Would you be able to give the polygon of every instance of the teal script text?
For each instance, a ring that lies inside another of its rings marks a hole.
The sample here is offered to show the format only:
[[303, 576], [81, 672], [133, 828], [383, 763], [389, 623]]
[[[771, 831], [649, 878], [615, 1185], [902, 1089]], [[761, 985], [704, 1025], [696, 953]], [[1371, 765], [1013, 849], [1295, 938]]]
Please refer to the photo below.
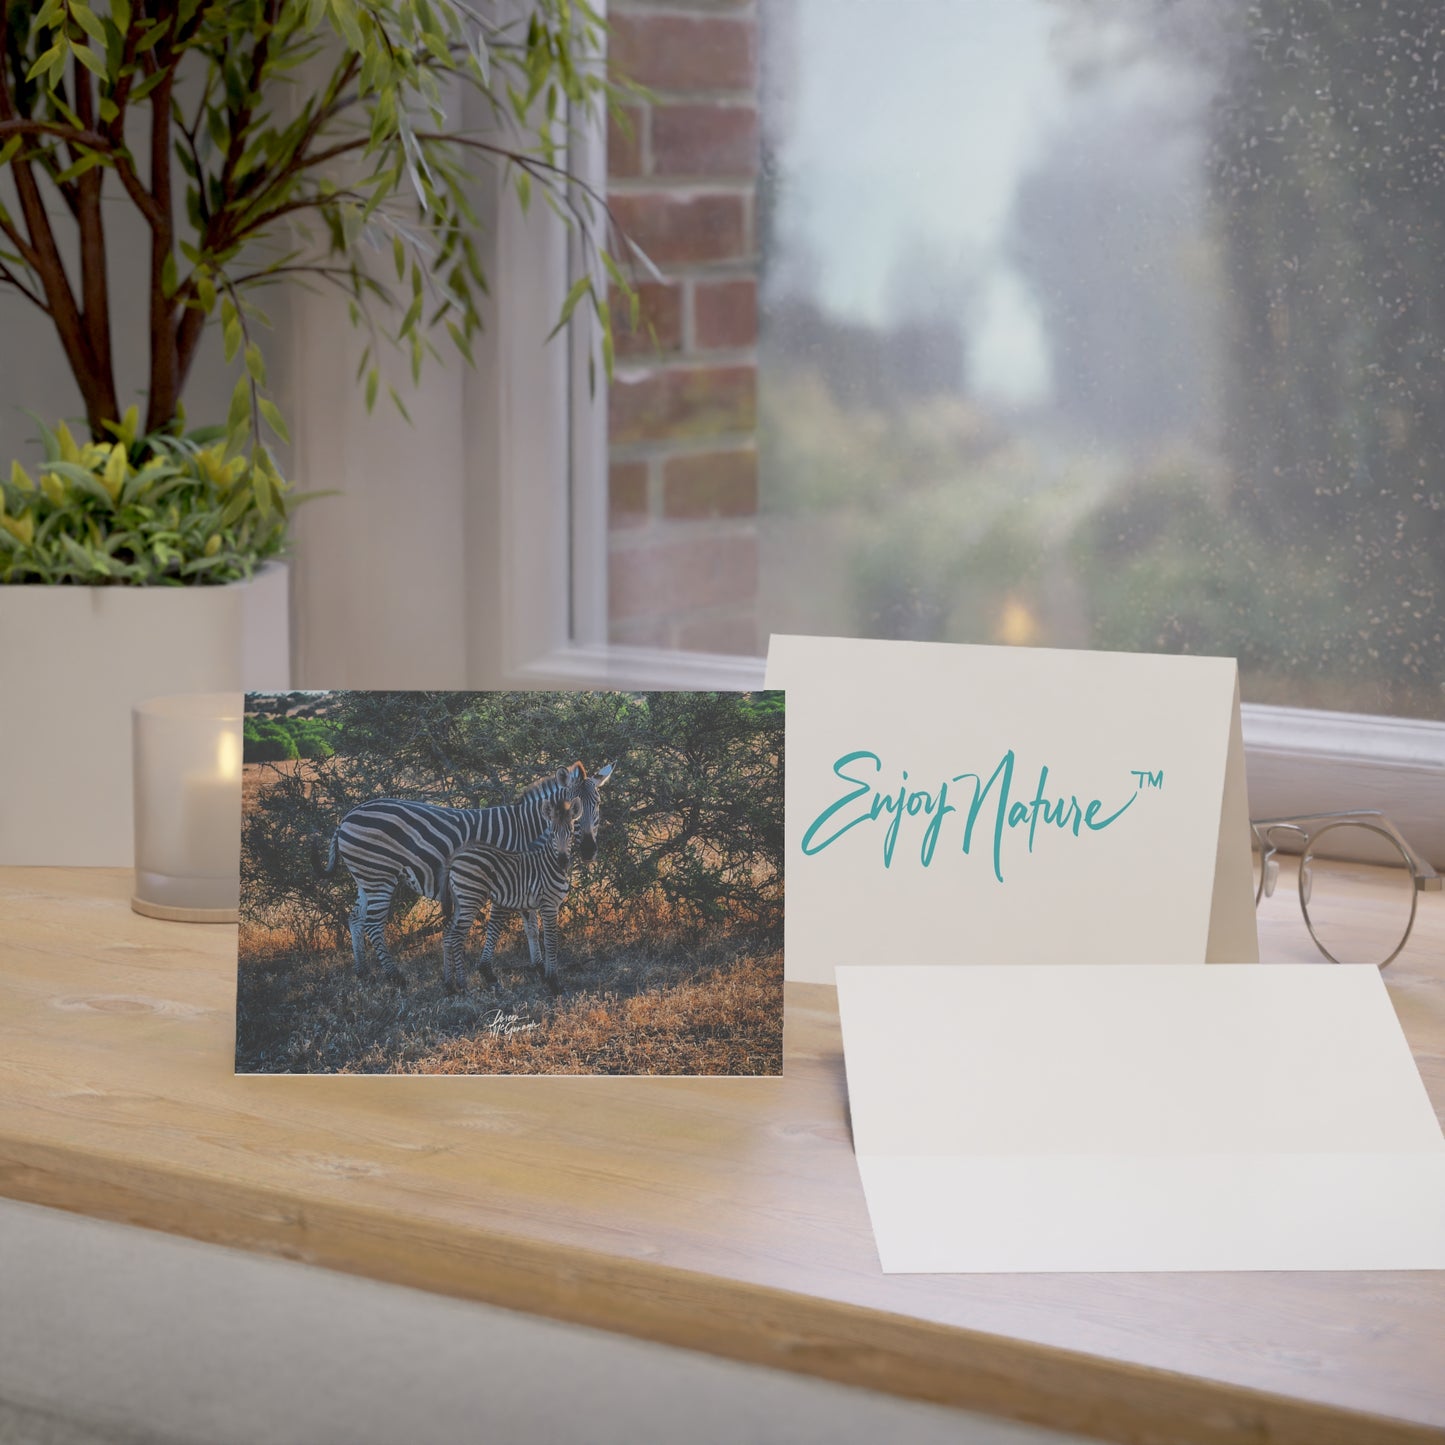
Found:
[[[919, 860], [924, 868], [931, 866], [947, 819], [956, 814], [962, 829], [961, 852], [970, 854], [980, 819], [990, 830], [994, 877], [1003, 883], [1003, 845], [1008, 830], [1027, 828], [1027, 849], [1032, 854], [1040, 824], [1080, 838], [1082, 829], [1100, 833], [1125, 814], [1139, 795], [1136, 790], [1116, 809], [1104, 815], [1105, 804], [1097, 798], [1082, 804], [1076, 795], [1046, 797], [1050, 767], [1041, 765], [1034, 794], [1027, 802], [1014, 796], [1015, 754], [1010, 748], [985, 780], [981, 772], [960, 772], [931, 789], [910, 787], [906, 769], [898, 786], [885, 791], [877, 785], [884, 769], [880, 755], [868, 750], [851, 751], [836, 760], [831, 771], [849, 788], [815, 817], [801, 838], [803, 854], [816, 855], [859, 826], [883, 823], [882, 854], [884, 868], [891, 867], [905, 818], [919, 820]], [[956, 788], [960, 802], [950, 801], [950, 788]]]

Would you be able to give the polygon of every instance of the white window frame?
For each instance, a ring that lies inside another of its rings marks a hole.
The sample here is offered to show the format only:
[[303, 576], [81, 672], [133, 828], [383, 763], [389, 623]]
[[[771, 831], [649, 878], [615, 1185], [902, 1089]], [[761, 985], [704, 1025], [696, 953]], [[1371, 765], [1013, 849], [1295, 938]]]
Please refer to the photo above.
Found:
[[[543, 346], [581, 256], [574, 237], [542, 206], [524, 218], [514, 203], [493, 208], [488, 273], [498, 279], [470, 425], [477, 429], [471, 454], [485, 457], [500, 486], [470, 489], [484, 497], [465, 528], [472, 565], [469, 595], [475, 633], [467, 670], [473, 679], [501, 687], [747, 689], [762, 685], [765, 662], [760, 658], [613, 645], [607, 640], [607, 385], [598, 368], [595, 394], [589, 395], [587, 357], [593, 339], [580, 307], [567, 346]], [[1445, 723], [1248, 704], [1242, 714], [1253, 817], [1376, 806], [1389, 814], [1416, 848], [1445, 867]], [[605, 139], [600, 126], [574, 143], [569, 160], [577, 173], [605, 191]], [[557, 434], [557, 417], [567, 418], [567, 437]]]

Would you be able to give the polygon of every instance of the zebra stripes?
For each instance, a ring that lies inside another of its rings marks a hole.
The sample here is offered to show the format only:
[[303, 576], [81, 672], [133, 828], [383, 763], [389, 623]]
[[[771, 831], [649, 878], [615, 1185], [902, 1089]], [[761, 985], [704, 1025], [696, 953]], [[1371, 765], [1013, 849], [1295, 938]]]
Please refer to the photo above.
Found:
[[551, 823], [547, 804], [558, 799], [580, 802], [580, 851], [585, 858], [596, 855], [596, 831], [600, 823], [600, 788], [612, 774], [610, 763], [590, 778], [580, 761], [536, 781], [514, 803], [488, 808], [450, 808], [394, 798], [373, 799], [347, 812], [332, 838], [326, 862], [321, 861], [316, 838], [311, 839], [311, 863], [319, 876], [329, 876], [342, 861], [358, 886], [358, 897], [349, 919], [355, 970], [362, 972], [366, 941], [371, 943], [388, 976], [401, 983], [403, 976], [385, 941], [384, 927], [396, 888], [404, 878], [423, 897], [440, 899], [447, 861], [463, 846], [479, 845], [512, 851], [524, 850], [546, 833]]
[[[484, 946], [478, 967], [492, 986], [498, 982], [491, 968], [503, 910], [522, 911], [533, 966], [541, 966], [547, 987], [555, 993], [560, 991], [557, 930], [557, 912], [569, 889], [574, 829], [583, 807], [582, 800], [559, 798], [545, 804], [550, 823], [548, 834], [522, 852], [507, 852], [471, 844], [455, 852], [448, 866], [443, 886], [443, 907], [447, 922], [443, 937], [444, 983], [448, 990], [465, 984], [464, 944], [479, 913], [490, 905]], [[537, 938], [540, 923], [541, 947]]]

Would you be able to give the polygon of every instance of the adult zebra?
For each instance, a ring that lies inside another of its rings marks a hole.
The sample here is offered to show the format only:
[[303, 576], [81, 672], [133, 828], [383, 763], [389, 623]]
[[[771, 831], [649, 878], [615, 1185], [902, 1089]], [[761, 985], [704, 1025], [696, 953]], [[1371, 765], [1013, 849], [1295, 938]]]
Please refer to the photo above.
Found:
[[358, 886], [358, 897], [349, 919], [355, 971], [363, 971], [365, 942], [370, 941], [389, 978], [404, 983], [403, 975], [385, 942], [384, 926], [397, 885], [404, 879], [422, 896], [439, 900], [444, 868], [456, 850], [471, 843], [518, 851], [541, 838], [551, 824], [544, 805], [559, 798], [581, 803], [577, 827], [577, 850], [584, 859], [595, 856], [601, 816], [600, 791], [613, 773], [612, 763], [589, 775], [580, 760], [532, 783], [514, 803], [487, 808], [449, 808], [421, 802], [389, 798], [373, 799], [348, 811], [333, 835], [325, 864], [321, 861], [317, 834], [310, 841], [312, 867], [319, 876], [330, 876], [342, 861]]
[[458, 850], [447, 865], [442, 885], [444, 982], [448, 990], [465, 984], [465, 942], [479, 913], [490, 905], [485, 940], [479, 966], [489, 984], [498, 984], [491, 966], [504, 910], [522, 912], [532, 964], [542, 969], [546, 985], [553, 994], [560, 992], [557, 931], [558, 909], [569, 891], [574, 830], [582, 809], [581, 801], [558, 798], [544, 805], [550, 824], [547, 834], [522, 852], [511, 852], [470, 844]]

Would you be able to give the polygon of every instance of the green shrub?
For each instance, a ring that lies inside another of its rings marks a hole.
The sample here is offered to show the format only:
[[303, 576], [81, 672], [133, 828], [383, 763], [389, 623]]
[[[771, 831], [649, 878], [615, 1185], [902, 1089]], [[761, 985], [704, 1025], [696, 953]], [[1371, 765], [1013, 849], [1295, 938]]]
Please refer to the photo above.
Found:
[[244, 730], [244, 761], [249, 762], [289, 761], [299, 759], [322, 759], [332, 756], [335, 750], [333, 740], [339, 729], [337, 724], [322, 718], [304, 717], [279, 717], [275, 718], [247, 719]]
[[223, 584], [250, 576], [258, 565], [282, 552], [289, 489], [259, 449], [255, 457], [227, 456], [224, 428], [136, 435], [138, 411], [133, 406], [113, 429], [116, 441], [78, 443], [63, 422], [53, 432], [41, 426], [44, 456], [34, 480], [17, 460], [7, 480], [0, 476], [0, 583], [69, 583], [77, 585]]
[[243, 732], [243, 754], [245, 762], [267, 762], [296, 760], [300, 755], [297, 745], [282, 720], [257, 720], [246, 719]]

